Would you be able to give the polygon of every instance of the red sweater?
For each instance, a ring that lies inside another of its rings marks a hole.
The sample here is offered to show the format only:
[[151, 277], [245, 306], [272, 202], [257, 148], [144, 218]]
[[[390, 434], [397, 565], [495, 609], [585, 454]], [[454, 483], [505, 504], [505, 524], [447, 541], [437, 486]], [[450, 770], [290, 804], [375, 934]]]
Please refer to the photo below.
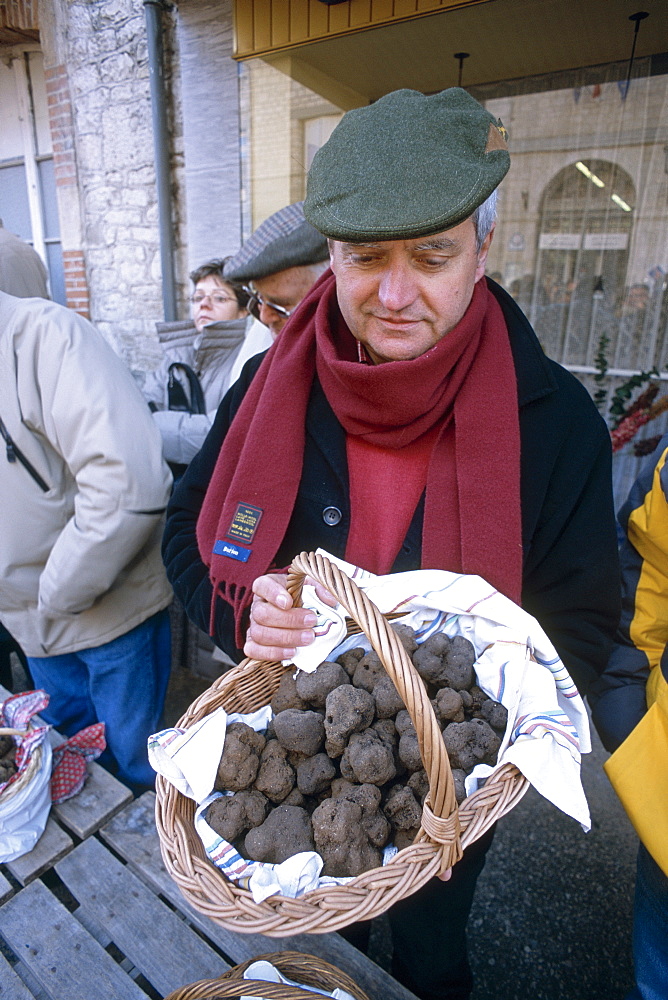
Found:
[[368, 571], [382, 575], [390, 572], [407, 532], [417, 505], [426, 486], [428, 468], [433, 446], [440, 428], [436, 426], [411, 444], [399, 449], [391, 449], [371, 444], [360, 436], [347, 435], [346, 441], [351, 511], [351, 521], [345, 556], [346, 560]]

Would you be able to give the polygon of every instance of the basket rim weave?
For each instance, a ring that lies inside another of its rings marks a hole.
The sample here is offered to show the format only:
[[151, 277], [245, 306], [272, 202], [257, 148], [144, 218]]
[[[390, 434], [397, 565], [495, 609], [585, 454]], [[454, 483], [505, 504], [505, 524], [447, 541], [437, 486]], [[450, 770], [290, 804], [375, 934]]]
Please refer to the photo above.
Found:
[[[321, 553], [302, 553], [293, 560], [287, 586], [298, 604], [306, 577], [318, 582], [335, 595], [350, 617], [361, 627], [397, 688], [414, 723], [430, 789], [423, 809], [422, 824], [413, 844], [398, 852], [387, 865], [365, 872], [345, 884], [316, 889], [294, 900], [277, 894], [255, 904], [251, 892], [238, 886], [211, 863], [194, 828], [195, 804], [161, 776], [156, 778], [156, 821], [165, 868], [192, 906], [229, 930], [283, 937], [301, 933], [326, 933], [379, 915], [457, 862], [464, 848], [479, 838], [523, 797], [530, 783], [513, 764], [505, 764], [477, 791], [457, 806], [451, 769], [442, 736], [424, 685], [398, 637], [379, 610], [347, 575]], [[222, 706], [229, 712], [250, 712], [268, 703], [286, 669], [280, 662], [248, 660], [224, 674], [193, 702], [176, 726], [189, 727]]]
[[217, 998], [239, 996], [240, 982], [245, 995], [251, 994], [271, 1000], [313, 1000], [314, 992], [296, 987], [270, 983], [258, 980], [243, 980], [243, 972], [257, 961], [268, 961], [287, 977], [308, 986], [331, 991], [337, 987], [345, 990], [357, 1000], [370, 1000], [367, 994], [342, 970], [317, 956], [300, 952], [286, 951], [258, 955], [235, 966], [217, 978], [199, 981], [180, 988], [169, 994], [164, 1000], [219, 1000]]

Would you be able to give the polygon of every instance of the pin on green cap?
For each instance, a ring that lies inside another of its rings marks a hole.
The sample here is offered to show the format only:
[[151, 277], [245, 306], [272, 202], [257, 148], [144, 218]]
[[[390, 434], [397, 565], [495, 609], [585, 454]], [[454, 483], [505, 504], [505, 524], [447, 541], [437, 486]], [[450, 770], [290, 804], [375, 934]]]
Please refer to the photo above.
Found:
[[316, 154], [308, 175], [304, 213], [308, 221], [325, 236], [344, 242], [409, 239], [445, 231], [464, 221], [494, 191], [511, 166], [504, 126], [462, 88], [451, 88], [429, 97], [409, 89], [394, 91], [369, 106], [346, 113], [327, 142]]

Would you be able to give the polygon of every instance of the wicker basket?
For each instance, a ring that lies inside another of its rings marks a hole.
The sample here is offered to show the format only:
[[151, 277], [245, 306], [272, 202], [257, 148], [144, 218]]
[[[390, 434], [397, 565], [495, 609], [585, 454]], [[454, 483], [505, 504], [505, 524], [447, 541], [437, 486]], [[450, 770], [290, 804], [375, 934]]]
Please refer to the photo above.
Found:
[[[476, 840], [519, 801], [528, 788], [528, 781], [514, 765], [504, 765], [477, 791], [457, 807], [451, 770], [440, 730], [423, 683], [393, 629], [382, 614], [349, 577], [322, 555], [304, 552], [292, 562], [288, 586], [297, 602], [307, 575], [335, 595], [350, 617], [366, 634], [398, 690], [415, 726], [430, 789], [423, 808], [422, 825], [413, 844], [399, 852], [386, 866], [367, 871], [343, 885], [316, 889], [294, 900], [277, 894], [260, 903], [254, 903], [251, 893], [232, 882], [209, 861], [194, 827], [195, 802], [183, 795], [161, 776], [157, 778], [156, 820], [165, 866], [189, 902], [198, 910], [229, 930], [277, 937], [335, 931], [354, 922], [375, 917], [456, 863], [465, 847]], [[249, 713], [269, 703], [286, 668], [279, 662], [247, 660], [218, 679], [192, 705], [177, 725], [187, 728], [222, 706], [228, 712]]]
[[314, 956], [292, 951], [286, 951], [258, 956], [234, 967], [217, 979], [202, 980], [173, 991], [165, 1000], [212, 1000], [252, 995], [268, 1000], [313, 1000], [313, 992], [295, 987], [256, 980], [243, 980], [243, 972], [256, 961], [265, 960], [271, 963], [287, 978], [330, 993], [337, 987], [346, 991], [357, 1000], [370, 1000], [354, 981], [336, 967]]

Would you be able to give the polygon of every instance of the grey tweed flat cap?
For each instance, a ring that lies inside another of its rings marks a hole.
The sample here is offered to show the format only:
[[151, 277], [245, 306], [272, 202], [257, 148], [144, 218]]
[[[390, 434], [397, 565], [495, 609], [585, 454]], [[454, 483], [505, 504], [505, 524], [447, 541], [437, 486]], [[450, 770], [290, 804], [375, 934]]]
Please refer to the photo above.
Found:
[[308, 177], [304, 209], [307, 220], [323, 234], [336, 240], [350, 242], [410, 239], [445, 231], [464, 221], [494, 191], [510, 167], [504, 125], [463, 89], [455, 87], [430, 96], [408, 89], [394, 91], [370, 105], [347, 112], [323, 147], [316, 152]]
[[283, 208], [269, 217], [255, 230], [236, 255], [230, 258], [224, 269], [224, 277], [232, 281], [246, 282], [265, 277], [290, 268], [318, 263], [328, 258], [328, 250], [326, 238], [309, 224], [304, 217], [303, 202], [297, 202]]

